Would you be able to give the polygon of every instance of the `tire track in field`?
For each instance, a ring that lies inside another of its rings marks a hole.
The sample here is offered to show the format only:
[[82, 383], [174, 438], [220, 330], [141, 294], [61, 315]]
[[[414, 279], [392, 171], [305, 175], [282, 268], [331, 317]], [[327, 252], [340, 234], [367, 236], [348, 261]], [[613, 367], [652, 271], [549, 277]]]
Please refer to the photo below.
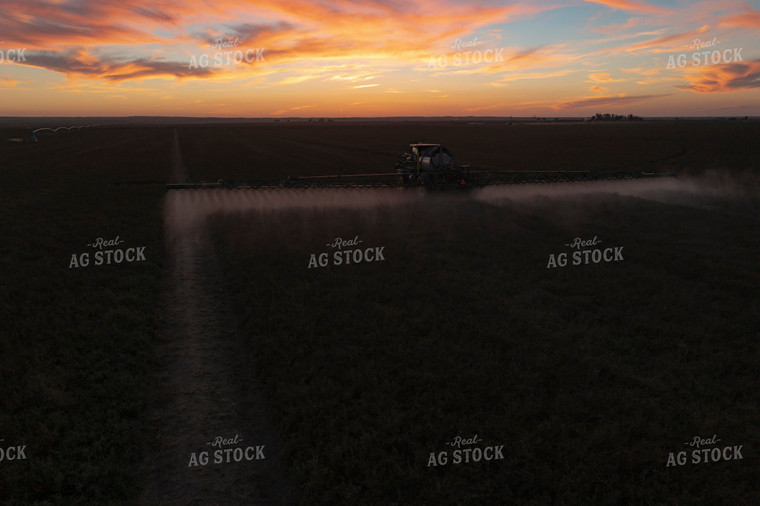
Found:
[[[236, 320], [227, 304], [220, 267], [204, 222], [185, 218], [182, 196], [172, 191], [165, 197], [165, 225], [168, 271], [164, 281], [164, 302], [165, 316], [156, 346], [153, 403], [150, 407], [142, 470], [143, 489], [139, 499], [140, 504], [285, 504], [290, 502], [288, 478], [277, 457], [278, 450], [262, 396], [253, 381], [248, 359], [250, 352], [244, 349], [238, 334]], [[206, 445], [217, 437], [233, 438], [237, 435], [243, 441], [223, 448], [264, 446], [265, 459], [214, 464], [214, 452], [219, 448]], [[173, 181], [185, 181], [188, 174], [180, 156], [178, 135], [175, 128], [172, 161]], [[191, 453], [209, 452], [208, 465], [191, 466]]]

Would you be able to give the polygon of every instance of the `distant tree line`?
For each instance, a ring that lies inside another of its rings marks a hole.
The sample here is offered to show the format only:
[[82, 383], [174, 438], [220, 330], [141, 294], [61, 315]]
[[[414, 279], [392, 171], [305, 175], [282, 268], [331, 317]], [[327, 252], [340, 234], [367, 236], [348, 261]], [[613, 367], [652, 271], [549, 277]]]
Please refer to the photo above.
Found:
[[625, 115], [613, 114], [606, 113], [604, 114], [598, 113], [591, 117], [590, 121], [638, 121], [643, 119], [639, 116], [636, 116], [632, 114]]

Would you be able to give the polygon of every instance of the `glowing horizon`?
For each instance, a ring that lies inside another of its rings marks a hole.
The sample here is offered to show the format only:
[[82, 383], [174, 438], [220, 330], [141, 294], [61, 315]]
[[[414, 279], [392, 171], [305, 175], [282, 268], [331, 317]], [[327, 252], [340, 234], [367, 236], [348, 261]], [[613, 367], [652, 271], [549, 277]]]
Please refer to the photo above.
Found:
[[315, 3], [298, 0], [243, 2], [158, 1], [124, 0], [117, 2], [8, 0], [0, 20], [0, 116], [179, 116], [216, 117], [553, 116], [589, 116], [598, 112], [652, 116], [760, 116], [760, 10], [749, 3], [706, 1], [691, 5], [677, 1], [596, 0], [462, 3], [455, 0], [423, 0], [410, 5], [383, 0], [360, 4], [347, 0], [333, 0]]

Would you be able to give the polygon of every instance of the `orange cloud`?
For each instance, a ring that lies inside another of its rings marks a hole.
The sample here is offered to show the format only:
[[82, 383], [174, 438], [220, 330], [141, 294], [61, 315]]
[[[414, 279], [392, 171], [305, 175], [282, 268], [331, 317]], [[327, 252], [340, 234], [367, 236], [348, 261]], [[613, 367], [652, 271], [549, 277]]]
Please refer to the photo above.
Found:
[[700, 74], [687, 74], [690, 84], [683, 86], [678, 86], [679, 89], [692, 91], [698, 93], [720, 93], [760, 88], [760, 59], [753, 61], [716, 65], [710, 67]]
[[[629, 46], [623, 49], [627, 52], [631, 52], [645, 50], [651, 50], [651, 52], [671, 51], [676, 48], [681, 49], [688, 42], [692, 41], [696, 36], [704, 33], [708, 30], [708, 26], [704, 26], [699, 29], [694, 31], [682, 32], [649, 39]], [[664, 50], [656, 49], [665, 46]]]
[[756, 29], [760, 28], [760, 11], [753, 9], [747, 5], [745, 8], [745, 12], [740, 14], [735, 14], [723, 17], [720, 22], [720, 26], [737, 26], [750, 29]]
[[[685, 46], [687, 42], [693, 41], [696, 36], [703, 33], [707, 30], [707, 26], [695, 31], [680, 32], [668, 35], [653, 37], [636, 42], [630, 42], [620, 45], [625, 41], [642, 36], [659, 35], [663, 30], [659, 30], [652, 32], [645, 32], [634, 34], [625, 34], [600, 41], [595, 41], [596, 44], [605, 43], [606, 47], [599, 49], [593, 50], [588, 54], [593, 56], [612, 55], [630, 54], [640, 51], [647, 51], [651, 53], [667, 52]], [[611, 44], [619, 44], [614, 46]]]
[[151, 42], [160, 42], [161, 38], [150, 33], [150, 28], [158, 25], [177, 24], [181, 13], [189, 13], [188, 8], [175, 1], [167, 2], [160, 8], [149, 2], [130, 0], [121, 0], [117, 2], [33, 2], [22, 0], [5, 0], [3, 4], [3, 14], [0, 18], [0, 32], [5, 40], [15, 44], [34, 49], [47, 49], [58, 46], [97, 44], [129, 44]]
[[274, 84], [279, 85], [283, 85], [298, 84], [306, 81], [315, 77], [316, 76], [310, 75], [301, 75], [299, 76], [291, 76], [283, 79]]
[[543, 72], [539, 71], [531, 72], [510, 72], [496, 83], [490, 83], [494, 86], [497, 86], [501, 83], [505, 83], [528, 79], [543, 79], [555, 77], [564, 77], [576, 71], [572, 69], [557, 70], [559, 71]]
[[15, 87], [19, 84], [23, 83], [25, 81], [21, 81], [8, 78], [0, 78], [0, 87]]
[[612, 77], [607, 71], [602, 73], [597, 73], [589, 75], [590, 82], [598, 82], [602, 83], [617, 82], [625, 81], [625, 79], [616, 79]]
[[142, 79], [150, 77], [206, 77], [215, 75], [216, 69], [208, 67], [191, 68], [186, 62], [174, 62], [148, 58], [139, 58], [132, 60], [121, 60], [116, 58], [92, 56], [86, 49], [76, 48], [66, 51], [29, 51], [26, 56], [26, 65], [56, 71], [68, 75], [103, 79], [110, 82], [118, 82], [135, 79]]
[[596, 3], [617, 9], [661, 14], [668, 12], [664, 9], [644, 3], [625, 0], [584, 0], [589, 3]]
[[[508, 48], [496, 48], [502, 50], [496, 53], [499, 60], [492, 63], [474, 64], [467, 65], [463, 57], [458, 65], [454, 53], [446, 54], [449, 64], [442, 67], [431, 67], [436, 71], [432, 76], [445, 75], [496, 74], [504, 74], [502, 82], [524, 79], [534, 79], [542, 77], [552, 77], [566, 75], [575, 71], [571, 69], [549, 70], [567, 66], [583, 57], [583, 56], [566, 52], [562, 46], [540, 46], [540, 47], [512, 50]], [[429, 62], [426, 67], [420, 67], [414, 70], [431, 70]]]
[[669, 95], [649, 95], [629, 96], [623, 95], [621, 96], [588, 97], [576, 100], [568, 101], [559, 103], [552, 106], [553, 109], [558, 110], [575, 109], [580, 108], [606, 106], [615, 106], [629, 104], [662, 97]]

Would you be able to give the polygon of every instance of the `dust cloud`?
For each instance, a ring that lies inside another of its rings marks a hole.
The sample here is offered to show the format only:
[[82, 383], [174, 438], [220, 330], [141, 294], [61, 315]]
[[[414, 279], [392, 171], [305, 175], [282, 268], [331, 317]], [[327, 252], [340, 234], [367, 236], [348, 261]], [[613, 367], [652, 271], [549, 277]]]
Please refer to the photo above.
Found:
[[511, 205], [534, 202], [538, 199], [575, 199], [603, 195], [617, 195], [638, 198], [668, 204], [746, 214], [758, 212], [760, 197], [760, 182], [755, 175], [746, 173], [737, 175], [712, 171], [703, 174], [674, 177], [663, 177], [640, 179], [552, 184], [536, 184], [491, 186], [476, 190], [473, 194], [473, 200], [496, 205]]
[[265, 214], [291, 210], [315, 211], [339, 209], [370, 209], [384, 207], [394, 207], [415, 202], [421, 197], [413, 192], [406, 192], [396, 188], [385, 189], [269, 189], [249, 190], [245, 189], [175, 190], [167, 193], [165, 208], [165, 221], [168, 231], [186, 233], [203, 223], [207, 217], [217, 213], [231, 214], [255, 212]]

